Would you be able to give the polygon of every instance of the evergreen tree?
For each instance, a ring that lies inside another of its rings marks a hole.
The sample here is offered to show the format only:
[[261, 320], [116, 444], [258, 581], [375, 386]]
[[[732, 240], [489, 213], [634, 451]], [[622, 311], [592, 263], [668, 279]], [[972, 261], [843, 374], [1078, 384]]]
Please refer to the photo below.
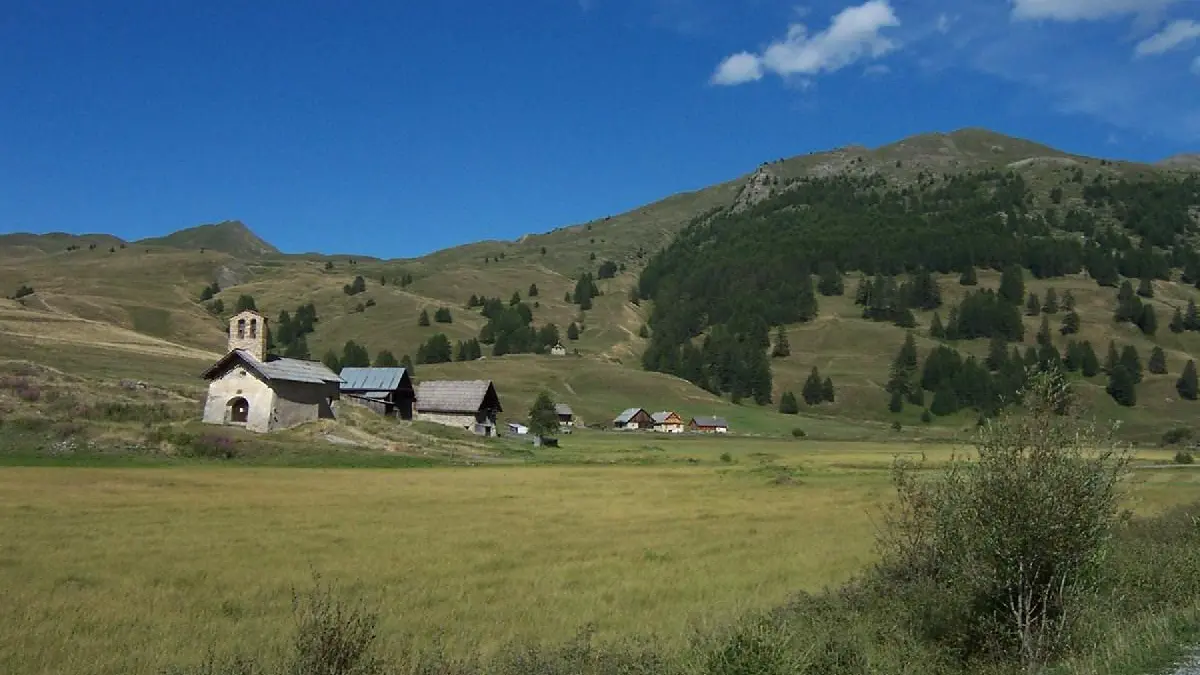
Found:
[[377, 353], [374, 363], [374, 367], [389, 368], [399, 367], [399, 363], [392, 353], [388, 350], [382, 350]]
[[840, 296], [844, 294], [844, 284], [842, 276], [833, 262], [822, 262], [818, 267], [819, 280], [818, 285], [818, 290], [821, 295], [828, 296]]
[[1059, 310], [1059, 305], [1056, 290], [1052, 287], [1046, 290], [1042, 311], [1047, 314], [1056, 314]]
[[521, 298], [518, 291], [514, 291], [509, 301], [509, 305], [514, 307], [521, 303]]
[[817, 317], [818, 312], [818, 303], [811, 276], [805, 273], [799, 285], [799, 292], [796, 302], [796, 312], [797, 320], [801, 322], [807, 322]]
[[1161, 347], [1155, 346], [1152, 351], [1147, 364], [1147, 370], [1153, 374], [1165, 374], [1168, 372], [1167, 367], [1166, 357], [1165, 353]]
[[1052, 345], [1052, 334], [1050, 330], [1049, 321], [1047, 316], [1043, 316], [1039, 330], [1036, 336], [1036, 340], [1039, 345], [1043, 346]]
[[1173, 316], [1169, 325], [1170, 330], [1174, 333], [1182, 333], [1186, 328], [1185, 320], [1181, 311], [1176, 306]]
[[234, 313], [240, 313], [244, 311], [257, 311], [255, 300], [253, 296], [248, 294], [240, 294], [236, 302]]
[[1104, 362], [1104, 371], [1107, 373], [1111, 373], [1117, 366], [1120, 362], [1120, 355], [1114, 341], [1110, 341], [1105, 361]]
[[1013, 305], [1019, 305], [1025, 295], [1025, 288], [1022, 269], [1016, 265], [1010, 265], [1005, 267], [1002, 273], [998, 294], [1000, 298]]
[[912, 311], [907, 308], [903, 308], [899, 313], [894, 323], [896, 326], [904, 328], [912, 328], [916, 326], [916, 319]]
[[539, 293], [536, 283], [530, 285], [527, 293], [528, 297], [537, 297]]
[[557, 432], [559, 428], [559, 422], [554, 403], [547, 391], [543, 390], [539, 393], [529, 411], [528, 422], [529, 433], [540, 439]]
[[335, 351], [331, 349], [325, 353], [322, 359], [322, 363], [330, 370], [335, 373], [339, 373], [341, 369], [340, 361]]
[[823, 385], [817, 368], [814, 366], [802, 389], [802, 396], [806, 404], [811, 406], [820, 404], [823, 399]]
[[783, 414], [793, 415], [798, 414], [799, 408], [797, 400], [794, 394], [790, 391], [786, 391], [781, 395], [779, 407], [779, 412]]
[[787, 334], [782, 325], [777, 328], [775, 343], [772, 352], [772, 356], [777, 358], [790, 356], [790, 345]]
[[1142, 333], [1149, 336], [1155, 335], [1157, 328], [1157, 324], [1156, 313], [1152, 304], [1147, 303], [1142, 306], [1140, 317], [1137, 322], [1137, 324]]
[[1084, 341], [1080, 346], [1080, 371], [1083, 376], [1088, 378], [1096, 376], [1100, 371], [1100, 363], [1090, 341]]
[[1136, 382], [1134, 376], [1123, 365], [1119, 365], [1110, 372], [1106, 392], [1120, 405], [1130, 407], [1136, 405]]
[[1181, 398], [1192, 401], [1197, 400], [1198, 392], [1197, 370], [1194, 360], [1189, 360], [1186, 364], [1181, 374], [1176, 383], [1176, 389]]
[[929, 409], [932, 414], [938, 416], [944, 416], [953, 414], [959, 410], [959, 403], [957, 395], [951, 383], [946, 380], [936, 391]]
[[1150, 298], [1154, 297], [1153, 283], [1151, 277], [1141, 277], [1137, 290], [1137, 295], [1143, 298]]
[[822, 383], [822, 397], [824, 402], [835, 403], [835, 393], [834, 386], [830, 377], [827, 376]]
[[1064, 353], [1063, 364], [1066, 370], [1070, 372], [1078, 372], [1081, 366], [1082, 358], [1080, 344], [1073, 340], [1069, 340]]
[[441, 307], [435, 311], [434, 320], [439, 323], [444, 323], [448, 324], [453, 322], [452, 316], [449, 308]]
[[357, 344], [354, 340], [348, 340], [343, 347], [342, 355], [339, 362], [342, 368], [351, 367], [370, 367], [370, 362], [369, 353], [365, 347]]
[[300, 335], [287, 344], [284, 349], [282, 357], [301, 360], [309, 360], [311, 357], [305, 335]]
[[855, 305], [866, 306], [870, 300], [870, 290], [871, 286], [865, 274], [860, 274], [857, 286], [855, 292]]
[[985, 360], [985, 364], [988, 369], [993, 372], [999, 371], [1008, 360], [1007, 343], [1005, 339], [998, 335], [990, 338], [988, 355]]
[[1135, 383], [1140, 383], [1143, 379], [1143, 368], [1138, 354], [1136, 348], [1132, 345], [1126, 345], [1121, 352], [1118, 367], [1123, 368], [1131, 374]]
[[1137, 297], [1130, 282], [1127, 280], [1122, 283], [1118, 292], [1117, 301], [1117, 306], [1114, 313], [1114, 320], [1119, 323], [1128, 322], [1137, 323], [1140, 319], [1143, 312], [1143, 308], [1141, 300]]
[[935, 309], [941, 306], [942, 300], [939, 286], [929, 271], [922, 267], [911, 276], [909, 287], [909, 305], [926, 311]]
[[1064, 315], [1060, 328], [1061, 335], [1070, 335], [1078, 333], [1080, 326], [1080, 317], [1073, 309]]
[[918, 354], [913, 333], [909, 332], [906, 336], [906, 338], [898, 355], [897, 360], [903, 364], [907, 369], [915, 369], [918, 363]]
[[1184, 323], [1187, 331], [1195, 331], [1200, 330], [1200, 312], [1198, 312], [1195, 300], [1189, 299], [1185, 314]]
[[946, 335], [946, 332], [941, 320], [940, 313], [934, 311], [930, 326], [930, 336], [935, 339], [945, 339]]
[[962, 272], [959, 279], [959, 284], [963, 286], [976, 286], [978, 283], [975, 266], [967, 266]]
[[891, 413], [898, 413], [902, 412], [904, 405], [903, 393], [898, 390], [892, 390], [890, 398], [888, 408]]
[[1028, 300], [1026, 304], [1026, 316], [1038, 316], [1041, 312], [1041, 305], [1037, 295], [1035, 292], [1030, 292], [1028, 296]]
[[407, 354], [402, 356], [400, 362], [400, 366], [404, 368], [410, 376], [415, 375], [415, 370], [412, 358]]
[[578, 340], [579, 336], [579, 328], [575, 322], [571, 322], [567, 329], [567, 339], [573, 341]]
[[567, 291], [564, 296], [564, 302], [569, 303], [573, 303], [572, 296], [570, 292], [571, 291]]
[[1068, 311], [1074, 311], [1076, 304], [1075, 298], [1070, 290], [1068, 290], [1063, 294], [1062, 304], [1062, 308]]
[[426, 309], [422, 309], [420, 313], [418, 321], [418, 325], [422, 327], [426, 327], [430, 326], [430, 319], [428, 313]]

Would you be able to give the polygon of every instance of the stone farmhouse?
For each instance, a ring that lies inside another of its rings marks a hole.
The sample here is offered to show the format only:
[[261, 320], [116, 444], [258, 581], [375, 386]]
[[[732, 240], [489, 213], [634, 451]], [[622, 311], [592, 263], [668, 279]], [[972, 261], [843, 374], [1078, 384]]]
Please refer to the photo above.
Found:
[[270, 358], [266, 357], [267, 321], [262, 315], [252, 311], [245, 311], [231, 317], [229, 327], [228, 353], [202, 374], [210, 383], [202, 421], [212, 424], [238, 425], [255, 432], [266, 432], [289, 428], [307, 422], [334, 417], [334, 404], [339, 398], [342, 379], [321, 363], [287, 358]]
[[416, 388], [415, 419], [466, 429], [478, 435], [493, 436], [497, 433], [497, 413], [503, 411], [493, 383], [489, 379], [468, 381], [432, 381], [420, 383]]
[[341, 395], [346, 402], [366, 407], [380, 414], [404, 420], [412, 420], [415, 397], [414, 388], [409, 374], [405, 368], [357, 367], [345, 367], [339, 374], [343, 382], [340, 387]]

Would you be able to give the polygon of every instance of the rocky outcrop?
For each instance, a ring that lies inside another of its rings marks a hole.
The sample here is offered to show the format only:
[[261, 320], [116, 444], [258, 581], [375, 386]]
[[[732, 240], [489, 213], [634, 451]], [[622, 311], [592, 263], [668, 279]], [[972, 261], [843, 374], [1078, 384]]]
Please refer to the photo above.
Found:
[[735, 200], [732, 209], [735, 213], [743, 211], [761, 202], [769, 197], [774, 189], [778, 187], [780, 180], [770, 169], [768, 164], [760, 165], [750, 177], [740, 191]]

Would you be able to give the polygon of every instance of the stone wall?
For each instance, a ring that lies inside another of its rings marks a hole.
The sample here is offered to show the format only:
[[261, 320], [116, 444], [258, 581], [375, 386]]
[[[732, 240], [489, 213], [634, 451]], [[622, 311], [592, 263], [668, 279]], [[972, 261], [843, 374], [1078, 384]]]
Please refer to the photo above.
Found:
[[476, 415], [472, 413], [458, 414], [427, 412], [417, 411], [415, 416], [416, 420], [431, 422], [447, 426], [465, 429], [469, 431], [473, 431], [476, 423]]
[[334, 419], [331, 401], [339, 397], [338, 383], [316, 384], [280, 381], [275, 383], [275, 407], [270, 426], [271, 430], [284, 429], [319, 419]]
[[275, 394], [269, 385], [239, 365], [232, 368], [222, 376], [210, 383], [202, 421], [212, 424], [229, 424], [230, 402], [239, 397], [244, 398], [249, 405], [246, 429], [258, 432], [270, 431], [273, 410], [275, 402]]

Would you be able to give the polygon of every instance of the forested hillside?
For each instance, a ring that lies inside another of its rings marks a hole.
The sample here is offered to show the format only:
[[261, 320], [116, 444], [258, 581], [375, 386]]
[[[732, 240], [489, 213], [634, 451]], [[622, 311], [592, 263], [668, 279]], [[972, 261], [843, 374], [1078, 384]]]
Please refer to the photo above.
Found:
[[[654, 301], [650, 342], [642, 358], [646, 369], [676, 374], [712, 391], [769, 403], [773, 390], [767, 349], [772, 327], [811, 321], [817, 316], [821, 297], [845, 293], [842, 275], [853, 272], [864, 274], [855, 295], [865, 321], [887, 321], [913, 328], [912, 310], [937, 310], [942, 304], [940, 291], [929, 272], [958, 275], [961, 285], [974, 286], [977, 269], [1008, 270], [1009, 286], [970, 294], [930, 328], [931, 337], [951, 342], [990, 339], [1019, 343], [1026, 338], [1019, 309], [1026, 303], [1021, 267], [1040, 280], [1084, 273], [1101, 286], [1117, 287], [1125, 276], [1147, 290], [1153, 280], [1179, 279], [1188, 284], [1200, 283], [1200, 258], [1195, 247], [1200, 207], [1200, 180], [1194, 175], [1146, 173], [1135, 179], [1104, 169], [1087, 175], [1082, 167], [1065, 165], [1034, 175], [1017, 170], [989, 170], [937, 175], [923, 171], [914, 183], [899, 186], [879, 174], [797, 178], [781, 183], [766, 199], [740, 212], [732, 209], [695, 219], [673, 243], [653, 256], [639, 278], [638, 295]], [[1154, 320], [1152, 309], [1133, 308], [1132, 287], [1121, 298], [1113, 319], [1140, 325]], [[977, 396], [979, 409], [992, 407], [993, 396]], [[1057, 355], [1043, 354], [1042, 362], [1060, 362]], [[902, 386], [893, 398], [911, 393]], [[1018, 354], [1030, 364], [1040, 360]], [[1051, 340], [1039, 335], [1039, 346]]]

